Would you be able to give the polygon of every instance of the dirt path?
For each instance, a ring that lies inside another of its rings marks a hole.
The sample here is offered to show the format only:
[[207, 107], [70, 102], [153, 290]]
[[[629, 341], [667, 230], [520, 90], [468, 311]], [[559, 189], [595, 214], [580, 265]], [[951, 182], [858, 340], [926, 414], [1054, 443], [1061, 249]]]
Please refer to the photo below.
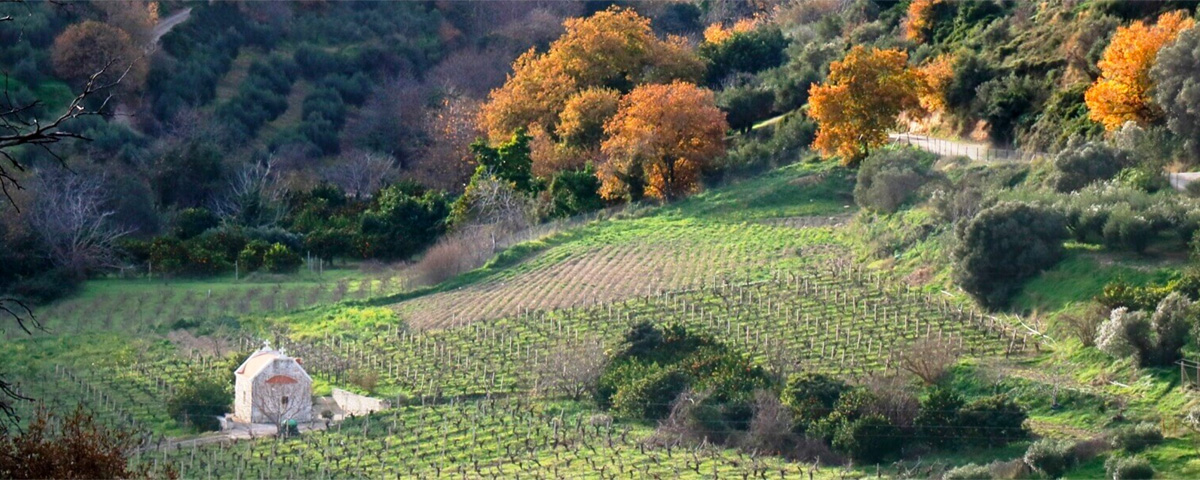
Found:
[[153, 29], [151, 43], [156, 45], [163, 36], [176, 26], [185, 21], [190, 17], [191, 11], [191, 6], [173, 14], [165, 18], [160, 19]]

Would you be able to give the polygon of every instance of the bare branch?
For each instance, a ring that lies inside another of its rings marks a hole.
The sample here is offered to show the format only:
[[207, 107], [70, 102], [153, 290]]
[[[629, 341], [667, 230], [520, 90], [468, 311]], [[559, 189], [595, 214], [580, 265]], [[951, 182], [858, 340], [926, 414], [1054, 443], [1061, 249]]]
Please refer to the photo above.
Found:
[[4, 96], [7, 110], [0, 113], [0, 154], [8, 164], [0, 162], [0, 190], [12, 206], [17, 206], [10, 193], [10, 186], [14, 191], [24, 189], [16, 173], [25, 171], [25, 166], [10, 152], [14, 148], [25, 145], [37, 146], [50, 153], [61, 163], [66, 164], [62, 158], [49, 149], [50, 145], [67, 139], [90, 140], [81, 134], [64, 129], [64, 123], [78, 117], [102, 114], [113, 96], [107, 95], [97, 108], [85, 107], [88, 99], [119, 84], [133, 67], [133, 62], [114, 80], [102, 83], [101, 78], [115, 63], [114, 59], [108, 62], [98, 71], [90, 75], [82, 90], [68, 104], [58, 116], [54, 117], [47, 123], [32, 115], [41, 102], [37, 100], [24, 104], [18, 105], [11, 95], [11, 91], [6, 77]]

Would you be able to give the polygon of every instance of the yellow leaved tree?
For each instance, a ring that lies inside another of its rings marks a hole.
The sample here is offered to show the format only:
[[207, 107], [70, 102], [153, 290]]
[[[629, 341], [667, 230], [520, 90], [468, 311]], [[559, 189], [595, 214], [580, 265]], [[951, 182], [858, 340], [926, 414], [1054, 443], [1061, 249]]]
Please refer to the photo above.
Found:
[[622, 98], [617, 113], [605, 126], [607, 137], [600, 148], [607, 158], [597, 173], [601, 181], [601, 195], [607, 199], [636, 198], [643, 195], [664, 200], [670, 200], [696, 191], [699, 187], [700, 174], [710, 161], [724, 152], [724, 136], [729, 127], [724, 113], [716, 107], [713, 91], [692, 84], [677, 81], [669, 84], [650, 84], [639, 86]]
[[809, 115], [818, 122], [818, 131], [814, 146], [826, 156], [840, 156], [845, 165], [855, 165], [873, 149], [886, 144], [888, 130], [895, 126], [898, 115], [919, 105], [917, 94], [920, 80], [907, 66], [908, 55], [904, 52], [894, 49], [866, 48], [856, 45], [843, 60], [832, 63], [827, 81], [810, 87]]
[[1133, 121], [1144, 125], [1159, 117], [1161, 113], [1153, 102], [1151, 94], [1152, 85], [1150, 71], [1160, 50], [1174, 41], [1182, 31], [1192, 28], [1195, 22], [1182, 10], [1162, 14], [1154, 25], [1150, 26], [1141, 21], [1133, 22], [1130, 26], [1118, 28], [1098, 65], [1101, 70], [1101, 77], [1085, 91], [1085, 102], [1089, 110], [1089, 117], [1110, 131], [1118, 129], [1126, 122]]

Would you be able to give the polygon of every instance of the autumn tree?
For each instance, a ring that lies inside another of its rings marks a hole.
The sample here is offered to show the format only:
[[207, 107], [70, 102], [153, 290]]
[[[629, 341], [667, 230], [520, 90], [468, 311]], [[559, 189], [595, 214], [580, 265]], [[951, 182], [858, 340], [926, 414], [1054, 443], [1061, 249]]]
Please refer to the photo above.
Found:
[[679, 81], [668, 84], [651, 84], [636, 88], [621, 100], [618, 112], [605, 126], [607, 137], [601, 148], [607, 159], [601, 166], [598, 174], [602, 182], [601, 194], [605, 199], [638, 198], [642, 194], [659, 199], [670, 200], [698, 190], [700, 173], [711, 160], [724, 152], [724, 136], [729, 127], [724, 114], [716, 107], [713, 93], [707, 89]]
[[824, 83], [810, 87], [810, 116], [819, 123], [818, 132], [814, 145], [826, 156], [840, 155], [844, 164], [855, 165], [873, 149], [886, 144], [888, 130], [894, 126], [898, 115], [903, 111], [919, 105], [917, 95], [919, 80], [907, 67], [907, 53], [893, 49], [885, 50], [855, 46], [844, 59], [831, 64], [828, 79]]
[[0, 436], [0, 478], [128, 478], [144, 476], [146, 472], [130, 469], [127, 453], [137, 446], [137, 438], [131, 432], [109, 428], [102, 425], [80, 407], [73, 412], [58, 418], [45, 409], [40, 410], [25, 429], [17, 434]]
[[954, 7], [953, 3], [943, 0], [913, 0], [908, 6], [906, 18], [904, 22], [904, 34], [906, 39], [915, 42], [926, 42], [932, 40], [935, 26], [938, 20], [952, 15]]
[[915, 70], [915, 73], [919, 81], [917, 94], [921, 109], [930, 114], [946, 110], [947, 105], [947, 94], [954, 79], [954, 57], [950, 55], [939, 55]]
[[154, 40], [154, 28], [159, 20], [159, 2], [139, 0], [108, 0], [101, 2], [94, 2], [92, 5], [104, 12], [106, 22], [128, 33], [136, 44], [142, 46], [149, 46]]
[[1085, 93], [1085, 102], [1089, 110], [1089, 117], [1111, 131], [1116, 130], [1129, 120], [1144, 125], [1160, 117], [1162, 112], [1152, 100], [1152, 81], [1150, 71], [1161, 49], [1172, 43], [1181, 32], [1192, 27], [1195, 21], [1187, 16], [1187, 12], [1181, 10], [1162, 14], [1153, 27], [1137, 20], [1127, 27], [1119, 27], [1098, 64], [1102, 75]]
[[604, 131], [604, 124], [616, 114], [621, 94], [612, 88], [590, 88], [578, 92], [568, 99], [559, 116], [560, 120], [557, 129], [558, 137], [567, 145], [577, 147], [583, 147], [591, 145], [599, 145], [603, 137]]
[[703, 74], [703, 65], [681, 38], [658, 39], [654, 34], [649, 21], [632, 10], [613, 7], [587, 18], [568, 19], [564, 23], [565, 33], [551, 44], [546, 52], [541, 54], [531, 49], [517, 59], [513, 66], [513, 72], [502, 87], [493, 91], [481, 114], [482, 125], [494, 142], [502, 140], [518, 128], [537, 124], [551, 132], [556, 131], [559, 115], [567, 100], [577, 92], [594, 87], [606, 87], [624, 92], [644, 82], [664, 82], [676, 79], [696, 80]]
[[96, 80], [101, 83], [112, 83], [121, 78], [122, 89], [129, 91], [139, 90], [144, 83], [149, 68], [144, 53], [124, 30], [104, 23], [88, 20], [69, 27], [55, 39], [51, 57], [55, 72], [60, 76], [71, 81], [82, 82], [87, 81], [93, 74], [103, 71], [103, 75]]

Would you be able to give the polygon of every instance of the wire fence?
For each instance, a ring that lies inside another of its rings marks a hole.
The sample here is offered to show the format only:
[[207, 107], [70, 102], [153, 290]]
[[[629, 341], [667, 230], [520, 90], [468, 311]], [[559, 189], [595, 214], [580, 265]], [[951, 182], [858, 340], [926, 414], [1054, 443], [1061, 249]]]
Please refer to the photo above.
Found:
[[906, 133], [902, 133], [889, 136], [891, 143], [909, 145], [936, 154], [946, 156], [964, 156], [976, 161], [993, 162], [1016, 162], [1027, 163], [1051, 156], [1048, 153], [1028, 150], [998, 148], [987, 145], [953, 141]]

